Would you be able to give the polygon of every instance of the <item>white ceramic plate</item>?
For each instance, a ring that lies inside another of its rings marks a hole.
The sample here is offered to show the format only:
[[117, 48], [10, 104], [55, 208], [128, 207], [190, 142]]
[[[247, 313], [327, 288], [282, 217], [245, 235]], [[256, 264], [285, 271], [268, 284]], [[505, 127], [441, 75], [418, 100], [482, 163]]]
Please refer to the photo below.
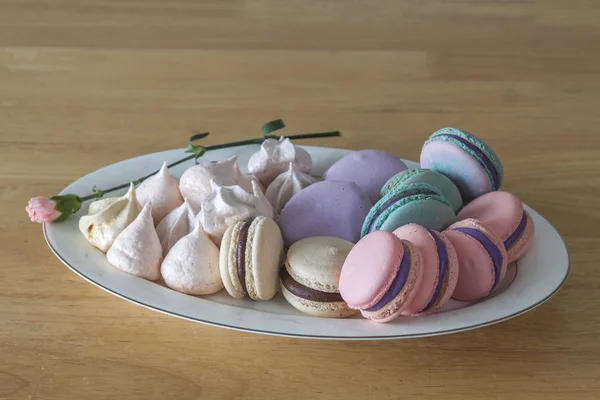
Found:
[[[516, 265], [512, 265], [503, 281], [487, 299], [478, 303], [452, 301], [436, 314], [415, 318], [402, 318], [387, 324], [378, 324], [358, 317], [347, 319], [323, 319], [303, 315], [290, 306], [279, 293], [272, 301], [256, 302], [247, 299], [235, 300], [224, 291], [211, 296], [197, 297], [181, 294], [159, 284], [126, 274], [110, 266], [103, 253], [90, 246], [78, 230], [77, 216], [65, 222], [44, 225], [44, 234], [50, 248], [59, 259], [79, 276], [114, 295], [147, 308], [184, 319], [230, 329], [266, 334], [316, 339], [360, 339], [364, 340], [410, 338], [454, 333], [498, 323], [526, 312], [543, 303], [556, 293], [567, 277], [569, 262], [566, 246], [552, 225], [531, 208], [527, 207], [535, 222], [536, 229], [533, 247]], [[159, 168], [163, 161], [172, 162], [185, 156], [183, 150], [173, 150], [134, 158], [105, 167], [79, 179], [61, 192], [87, 195], [93, 187], [106, 188], [135, 179]], [[305, 147], [314, 158], [313, 175], [321, 175], [334, 162], [350, 152], [348, 150], [316, 147]], [[221, 160], [237, 154], [243, 169], [251, 155], [259, 146], [247, 146], [208, 152], [202, 159], [203, 162]], [[185, 169], [194, 164], [190, 162], [171, 169], [179, 177]], [[406, 162], [412, 167], [418, 166], [413, 162]], [[110, 195], [122, 195], [124, 191]], [[83, 205], [82, 210], [87, 210], [87, 205]]]

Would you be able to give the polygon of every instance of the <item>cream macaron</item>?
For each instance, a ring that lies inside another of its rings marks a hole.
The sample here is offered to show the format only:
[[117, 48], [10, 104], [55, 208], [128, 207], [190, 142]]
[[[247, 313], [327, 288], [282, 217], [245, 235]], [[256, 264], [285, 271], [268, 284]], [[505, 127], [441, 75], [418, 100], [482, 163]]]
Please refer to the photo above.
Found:
[[302, 312], [316, 317], [337, 318], [347, 317], [356, 314], [357, 310], [350, 309], [339, 293], [339, 279], [344, 261], [354, 244], [350, 242], [336, 237], [310, 237], [294, 243], [288, 250], [285, 266], [280, 275], [282, 293], [287, 301], [295, 308]]
[[232, 225], [226, 230], [221, 244], [219, 265], [222, 281], [228, 293], [235, 298], [241, 298], [247, 295], [253, 300], [270, 300], [278, 291], [278, 277], [283, 258], [283, 241], [279, 227], [271, 218], [260, 216], [238, 222]]

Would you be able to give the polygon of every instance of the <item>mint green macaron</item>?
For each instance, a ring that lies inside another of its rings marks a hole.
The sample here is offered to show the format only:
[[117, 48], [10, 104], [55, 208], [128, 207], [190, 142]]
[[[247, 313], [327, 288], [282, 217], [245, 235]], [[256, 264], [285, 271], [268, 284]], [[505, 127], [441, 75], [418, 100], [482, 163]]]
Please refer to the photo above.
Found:
[[428, 184], [438, 189], [442, 195], [450, 204], [456, 213], [462, 208], [463, 200], [458, 187], [446, 176], [436, 171], [421, 168], [417, 168], [403, 171], [390, 178], [384, 186], [381, 191], [380, 197], [384, 197], [389, 192], [395, 188], [404, 185], [416, 183], [423, 183]]

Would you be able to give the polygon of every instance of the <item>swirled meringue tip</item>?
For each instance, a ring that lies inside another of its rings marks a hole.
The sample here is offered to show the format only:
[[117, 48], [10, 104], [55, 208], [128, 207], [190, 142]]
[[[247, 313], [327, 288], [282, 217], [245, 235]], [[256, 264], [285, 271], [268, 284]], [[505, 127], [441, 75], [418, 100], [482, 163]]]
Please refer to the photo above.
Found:
[[288, 138], [281, 137], [279, 140], [273, 139], [266, 139], [261, 145], [260, 150], [251, 156], [248, 165], [249, 171], [257, 177], [262, 183], [266, 187], [279, 175], [287, 170], [289, 162], [293, 162], [301, 172], [308, 173], [312, 167], [312, 161], [311, 157], [307, 151], [294, 145]]
[[210, 182], [212, 180], [221, 186], [231, 186], [238, 185], [248, 193], [252, 193], [252, 187], [251, 182], [258, 179], [242, 173], [239, 168], [237, 161], [238, 157], [235, 155], [228, 159], [221, 161], [210, 163], [201, 164], [188, 168], [182, 175], [179, 185], [180, 193], [195, 207], [199, 209], [205, 197], [211, 193], [212, 189]]
[[277, 176], [267, 189], [266, 193], [266, 197], [274, 209], [277, 214], [279, 214], [283, 208], [292, 197], [303, 189], [318, 181], [317, 179], [309, 175], [302, 172], [296, 167], [294, 163], [290, 162], [288, 168], [288, 170]]
[[219, 249], [209, 238], [202, 228], [201, 222], [198, 218], [192, 231], [177, 242], [168, 253], [161, 265], [161, 274], [168, 287], [180, 292], [193, 295], [206, 295], [215, 293], [221, 290], [223, 286], [219, 268]]
[[211, 180], [211, 186], [213, 190], [204, 200], [199, 214], [204, 230], [217, 245], [220, 245], [222, 237], [227, 228], [235, 223], [249, 218], [263, 215], [272, 217], [273, 213], [272, 208], [262, 193], [257, 182], [252, 183], [253, 189], [253, 193], [248, 193], [238, 185], [230, 186], [221, 186], [217, 183]]
[[152, 217], [152, 204], [146, 204], [142, 210], [132, 223], [123, 230], [117, 237], [107, 253], [107, 259], [114, 267], [132, 275], [138, 276], [150, 280], [158, 280], [160, 277], [160, 266], [163, 258], [161, 244], [155, 229]]
[[135, 191], [141, 206], [145, 206], [148, 202], [152, 204], [152, 214], [155, 226], [169, 213], [174, 209], [180, 206], [183, 202], [183, 198], [179, 190], [179, 181], [169, 172], [166, 161], [164, 162], [159, 172], [142, 182]]
[[87, 241], [95, 247], [104, 252], [108, 251], [118, 235], [137, 217], [141, 209], [136, 197], [136, 192], [133, 183], [131, 183], [128, 191], [124, 196], [97, 200], [89, 205], [88, 214], [83, 216], [79, 219], [79, 229]]
[[192, 231], [194, 227], [194, 223], [197, 213], [186, 199], [185, 199], [183, 204], [169, 213], [158, 225], [156, 229], [163, 251], [163, 255], [166, 256], [169, 251], [178, 240]]

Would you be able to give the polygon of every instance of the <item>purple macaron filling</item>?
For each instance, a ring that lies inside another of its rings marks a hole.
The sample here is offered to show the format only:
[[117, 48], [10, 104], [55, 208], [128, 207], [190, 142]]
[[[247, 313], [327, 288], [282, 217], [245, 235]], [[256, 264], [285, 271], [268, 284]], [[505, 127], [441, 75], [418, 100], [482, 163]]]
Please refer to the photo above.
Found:
[[434, 195], [438, 194], [432, 191], [422, 190], [421, 191], [417, 191], [401, 195], [400, 197], [394, 198], [381, 210], [379, 212], [373, 219], [369, 227], [368, 233], [373, 232], [374, 227], [379, 216], [384, 213], [390, 208], [402, 200], [410, 196], [417, 195]]
[[444, 244], [436, 232], [428, 230], [431, 236], [434, 238], [439, 256], [439, 274], [438, 283], [433, 296], [428, 305], [422, 310], [419, 312], [425, 312], [429, 310], [436, 302], [439, 296], [442, 287], [445, 280], [447, 271], [448, 257], [447, 250]]
[[476, 146], [462, 137], [452, 134], [440, 134], [435, 137], [449, 137], [457, 140], [466, 146], [478, 155], [492, 175], [492, 185], [494, 190], [498, 190], [500, 185], [499, 184], [500, 180], [498, 175], [498, 171], [487, 155], [483, 152]]
[[365, 310], [369, 312], [378, 311], [395, 298], [400, 292], [403, 288], [406, 282], [408, 275], [410, 267], [410, 255], [409, 251], [405, 248], [404, 255], [400, 265], [400, 267], [395, 278], [390, 287], [381, 299], [372, 307]]
[[485, 249], [488, 253], [493, 262], [495, 274], [494, 278], [494, 282], [492, 288], [496, 287], [500, 278], [501, 270], [500, 272], [503, 261], [503, 257], [501, 252], [495, 244], [482, 232], [476, 229], [472, 228], [457, 228], [453, 230], [465, 233], [480, 242]]
[[507, 249], [513, 246], [518, 239], [520, 238], [524, 231], [526, 227], [527, 223], [527, 215], [525, 211], [524, 210], [522, 217], [522, 218], [517, 228], [509, 237], [504, 243], [505, 248]]

